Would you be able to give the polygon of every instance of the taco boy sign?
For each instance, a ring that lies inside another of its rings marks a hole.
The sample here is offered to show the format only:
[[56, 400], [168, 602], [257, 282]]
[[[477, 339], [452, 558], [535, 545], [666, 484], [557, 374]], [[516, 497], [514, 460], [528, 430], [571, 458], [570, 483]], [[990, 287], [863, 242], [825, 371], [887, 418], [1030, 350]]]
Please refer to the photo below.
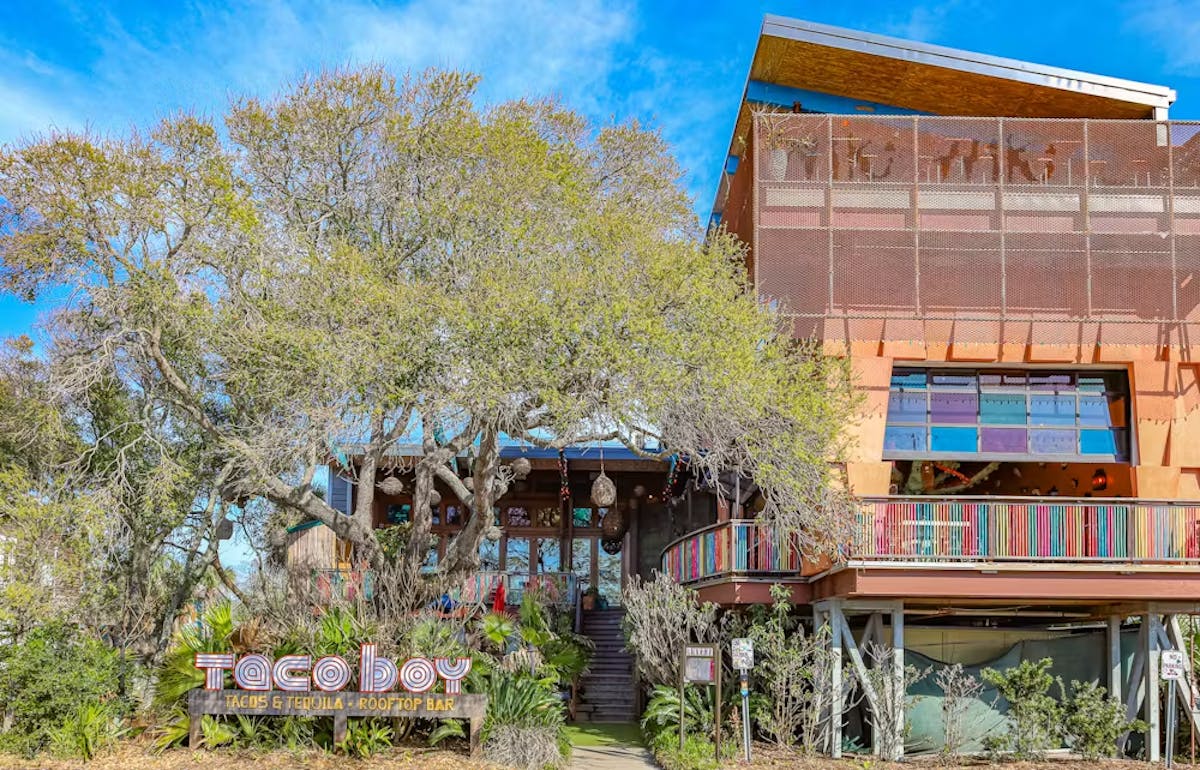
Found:
[[[348, 660], [333, 654], [314, 661], [309, 655], [286, 655], [273, 661], [262, 654], [200, 653], [195, 656], [195, 667], [205, 672], [205, 688], [192, 691], [188, 699], [191, 719], [191, 746], [199, 745], [201, 714], [333, 716], [335, 744], [344, 741], [347, 717], [387, 717], [458, 718], [470, 720], [471, 753], [478, 751], [479, 735], [487, 705], [486, 695], [462, 695], [462, 681], [471, 670], [471, 658], [410, 658], [400, 665], [378, 654], [375, 644], [363, 644], [359, 650], [357, 682]], [[236, 689], [225, 689], [226, 672], [230, 673]], [[433, 692], [440, 680], [441, 692]]]

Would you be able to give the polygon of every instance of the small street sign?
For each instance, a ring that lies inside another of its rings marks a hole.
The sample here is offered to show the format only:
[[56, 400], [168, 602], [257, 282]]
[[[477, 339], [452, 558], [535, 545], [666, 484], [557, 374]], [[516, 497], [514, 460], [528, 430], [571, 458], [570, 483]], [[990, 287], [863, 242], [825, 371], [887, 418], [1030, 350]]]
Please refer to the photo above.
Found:
[[685, 682], [694, 683], [713, 684], [716, 680], [716, 665], [715, 661], [716, 651], [713, 646], [686, 646], [683, 665], [683, 678]]
[[1175, 650], [1170, 650], [1161, 652], [1161, 677], [1165, 680], [1182, 680], [1186, 677], [1184, 652]]
[[752, 639], [746, 638], [733, 638], [731, 643], [732, 651], [733, 668], [740, 670], [747, 670], [754, 667], [754, 651]]

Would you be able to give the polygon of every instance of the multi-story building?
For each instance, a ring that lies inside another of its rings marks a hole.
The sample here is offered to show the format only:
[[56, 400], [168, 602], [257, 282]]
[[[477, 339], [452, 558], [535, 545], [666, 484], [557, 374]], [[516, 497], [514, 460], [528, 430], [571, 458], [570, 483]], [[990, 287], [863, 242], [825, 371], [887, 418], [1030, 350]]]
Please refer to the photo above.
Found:
[[[485, 572], [464, 589], [464, 596], [483, 597], [504, 581], [511, 598], [532, 580], [559, 585], [565, 601], [579, 603], [583, 584], [616, 607], [626, 577], [660, 569], [724, 606], [763, 603], [778, 582], [833, 631], [835, 695], [842, 677], [863, 676], [863, 645], [885, 648], [893, 661], [909, 656], [972, 665], [1052, 654], [1064, 679], [1097, 679], [1150, 724], [1145, 755], [1156, 760], [1163, 739], [1159, 661], [1162, 650], [1185, 646], [1181, 617], [1200, 607], [1200, 124], [1168, 121], [1171, 89], [767, 16], [740, 105], [711, 220], [746, 242], [748, 275], [764, 300], [780, 303], [799, 337], [819, 339], [830, 355], [849, 356], [864, 402], [845, 476], [863, 505], [852, 537], [837, 560], [808, 561], [782, 536], [753, 518], [755, 486], [732, 478], [717, 497], [691, 481], [680, 466], [648, 461], [615, 447], [572, 450], [561, 458], [512, 446], [504, 456], [529, 458], [532, 470], [498, 505], [493, 536], [483, 544]], [[328, 529], [301, 524], [290, 536], [289, 560], [340, 587], [367, 590]], [[632, 681], [610, 618], [597, 626], [603, 642], [592, 689], [594, 716], [628, 719]], [[435, 560], [466, 515], [445, 490], [434, 514]], [[403, 524], [408, 515], [404, 493], [376, 496], [376, 525]], [[843, 727], [874, 740], [835, 701], [827, 747], [840, 754]], [[590, 484], [602, 468], [617, 481], [618, 502], [599, 507], [589, 499]], [[330, 501], [348, 512], [356, 492], [335, 475]], [[1184, 713], [1193, 718], [1191, 686], [1179, 687]]]
[[[903, 648], [907, 618], [909, 647], [936, 659], [979, 663], [1023, 642], [1032, 646], [1061, 636], [1057, 649], [1075, 678], [1098, 679], [1150, 723], [1147, 757], [1156, 759], [1161, 741], [1160, 651], [1184, 643], [1178, 616], [1196, 611], [1200, 593], [1200, 124], [1168, 121], [1171, 89], [768, 16], [753, 59], [711, 219], [746, 242], [748, 270], [758, 293], [790, 314], [796, 336], [820, 339], [830, 355], [849, 356], [865, 401], [845, 475], [864, 506], [854, 539], [837, 563], [808, 563], [753, 521], [731, 518], [684, 537], [664, 553], [664, 568], [720, 603], [763, 601], [767, 584], [787, 578], [797, 603], [811, 603], [857, 670], [863, 635]], [[841, 720], [834, 719], [833, 751], [840, 748]]]

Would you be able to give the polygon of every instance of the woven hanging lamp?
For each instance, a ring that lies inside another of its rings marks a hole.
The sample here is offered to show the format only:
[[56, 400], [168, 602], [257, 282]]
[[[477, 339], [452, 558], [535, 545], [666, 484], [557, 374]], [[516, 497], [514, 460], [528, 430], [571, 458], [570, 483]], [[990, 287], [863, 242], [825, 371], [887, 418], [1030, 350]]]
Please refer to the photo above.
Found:
[[615, 485], [611, 479], [605, 475], [604, 471], [603, 456], [603, 449], [601, 448], [600, 462], [601, 466], [600, 473], [594, 481], [591, 490], [591, 499], [594, 505], [601, 507], [607, 507], [612, 505], [616, 499], [616, 490]]
[[404, 484], [400, 479], [394, 476], [389, 476], [384, 479], [378, 484], [378, 488], [386, 495], [400, 495], [404, 490]]

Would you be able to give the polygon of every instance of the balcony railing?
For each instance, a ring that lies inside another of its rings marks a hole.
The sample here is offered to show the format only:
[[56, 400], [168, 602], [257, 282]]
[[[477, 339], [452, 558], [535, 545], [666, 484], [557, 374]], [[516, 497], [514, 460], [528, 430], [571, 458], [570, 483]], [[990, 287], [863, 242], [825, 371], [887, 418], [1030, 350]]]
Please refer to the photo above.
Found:
[[[1200, 503], [1109, 499], [960, 497], [955, 499], [922, 497], [883, 497], [863, 499], [851, 542], [839, 549], [845, 562], [940, 563], [1043, 562], [1094, 564], [1200, 564]], [[701, 529], [671, 543], [662, 554], [662, 571], [681, 583], [693, 583], [728, 577], [796, 577], [802, 565], [796, 539], [751, 520], [732, 520]]]
[[696, 582], [723, 575], [741, 574], [763, 576], [796, 574], [801, 568], [800, 552], [794, 537], [781, 533], [752, 520], [731, 520], [706, 527], [673, 542], [664, 551], [662, 557], [662, 571], [681, 583]]
[[985, 498], [932, 499], [919, 498], [881, 498], [865, 500], [849, 557], [859, 560], [948, 561], [1031, 561], [1151, 563], [1200, 562], [1200, 505], [1155, 501], [1133, 500]]
[[457, 604], [487, 604], [492, 602], [499, 587], [504, 586], [505, 602], [507, 606], [519, 605], [526, 591], [537, 591], [545, 602], [566, 607], [575, 606], [578, 589], [578, 579], [575, 574], [567, 572], [548, 572], [532, 574], [523, 572], [479, 571], [467, 577], [457, 592], [451, 592], [451, 597]]

